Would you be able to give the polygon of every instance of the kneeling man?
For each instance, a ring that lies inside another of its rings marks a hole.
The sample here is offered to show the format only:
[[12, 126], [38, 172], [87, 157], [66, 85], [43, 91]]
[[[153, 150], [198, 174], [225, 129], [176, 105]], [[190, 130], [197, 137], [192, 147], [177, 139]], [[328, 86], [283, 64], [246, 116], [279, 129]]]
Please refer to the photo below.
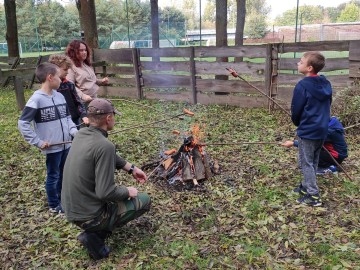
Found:
[[107, 139], [108, 131], [113, 129], [115, 122], [115, 115], [120, 115], [109, 100], [103, 99], [95, 99], [89, 103], [88, 110], [89, 127], [80, 129], [73, 142], [64, 167], [63, 184], [61, 196], [62, 203], [67, 219], [84, 230], [77, 238], [87, 250], [92, 259], [101, 259], [109, 256], [110, 250], [105, 244], [105, 240], [115, 228], [119, 227], [149, 211], [151, 202], [149, 196], [145, 193], [139, 193], [135, 187], [117, 186], [114, 180], [115, 169], [123, 169], [133, 176], [138, 182], [143, 183], [147, 180], [145, 173], [140, 169], [125, 160], [116, 154], [115, 146]]

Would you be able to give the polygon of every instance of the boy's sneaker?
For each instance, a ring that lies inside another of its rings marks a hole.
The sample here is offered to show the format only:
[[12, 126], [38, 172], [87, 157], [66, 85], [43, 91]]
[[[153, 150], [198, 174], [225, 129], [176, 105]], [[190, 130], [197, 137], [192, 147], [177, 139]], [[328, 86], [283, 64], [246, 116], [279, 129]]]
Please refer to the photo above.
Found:
[[307, 193], [306, 187], [305, 189], [302, 185], [301, 183], [299, 186], [292, 190], [292, 193], [295, 193], [301, 195], [306, 195]]
[[338, 170], [336, 166], [332, 165], [326, 168], [318, 168], [316, 172], [317, 175], [324, 175], [330, 173], [328, 174], [334, 173], [334, 174], [338, 172]]
[[316, 207], [322, 205], [322, 202], [320, 197], [319, 194], [312, 195], [308, 194], [307, 194], [302, 197], [298, 199], [297, 198], [297, 202], [303, 204]]
[[63, 214], [65, 213], [61, 205], [56, 206], [58, 207], [53, 208], [49, 208], [49, 210], [51, 213], [58, 214]]

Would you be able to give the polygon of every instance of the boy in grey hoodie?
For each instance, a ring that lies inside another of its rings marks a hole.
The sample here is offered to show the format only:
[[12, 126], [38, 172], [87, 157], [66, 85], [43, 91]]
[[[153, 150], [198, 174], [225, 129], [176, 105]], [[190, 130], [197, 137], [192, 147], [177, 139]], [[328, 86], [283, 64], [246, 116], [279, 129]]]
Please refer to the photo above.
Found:
[[39, 148], [46, 157], [47, 176], [46, 181], [46, 190], [49, 210], [54, 213], [62, 213], [64, 212], [61, 206], [61, 193], [63, 169], [72, 138], [78, 131], [75, 125], [72, 121], [64, 96], [56, 91], [60, 85], [61, 81], [59, 77], [60, 71], [56, 65], [49, 63], [43, 63], [38, 66], [36, 70], [36, 75], [41, 83], [41, 89], [35, 91], [26, 104], [18, 121], [18, 128], [25, 140], [29, 143]]

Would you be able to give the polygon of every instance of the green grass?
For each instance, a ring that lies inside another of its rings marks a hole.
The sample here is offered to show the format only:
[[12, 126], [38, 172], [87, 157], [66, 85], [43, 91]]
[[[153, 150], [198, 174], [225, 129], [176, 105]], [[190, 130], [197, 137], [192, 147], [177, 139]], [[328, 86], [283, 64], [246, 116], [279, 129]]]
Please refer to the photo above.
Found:
[[[91, 261], [76, 239], [80, 231], [77, 227], [58, 217], [48, 214], [44, 184], [45, 178], [45, 158], [37, 149], [27, 144], [17, 130], [16, 123], [20, 113], [17, 109], [13, 88], [0, 89], [0, 133], [2, 140], [0, 147], [0, 264], [3, 269], [180, 269], [359, 269], [359, 187], [359, 172], [360, 138], [357, 132], [347, 133], [350, 152], [344, 166], [353, 181], [348, 180], [343, 172], [336, 176], [319, 177], [318, 181], [325, 207], [313, 208], [298, 205], [289, 191], [302, 180], [296, 162], [296, 149], [285, 149], [275, 145], [261, 145], [206, 147], [209, 158], [219, 161], [220, 173], [205, 182], [202, 191], [178, 192], [164, 184], [159, 186], [159, 179], [152, 178], [144, 185], [138, 185], [127, 174], [120, 172], [116, 174], [117, 184], [134, 185], [152, 197], [152, 210], [142, 218], [129, 224], [115, 232], [107, 242], [113, 250], [109, 258], [98, 262]], [[157, 160], [162, 147], [168, 148], [179, 147], [183, 139], [172, 134], [173, 128], [185, 133], [195, 121], [204, 124], [205, 142], [266, 141], [293, 139], [294, 128], [287, 117], [278, 112], [270, 115], [266, 109], [244, 109], [228, 106], [210, 106], [143, 100], [136, 105], [126, 102], [114, 101], [115, 106], [123, 113], [115, 129], [159, 120], [165, 114], [177, 114], [185, 107], [195, 112], [195, 117], [181, 120], [174, 119], [156, 127], [132, 130], [108, 136], [110, 140], [116, 144], [118, 152], [128, 160], [139, 166]], [[139, 104], [150, 105], [163, 113], [149, 109]], [[33, 90], [26, 90], [26, 100], [32, 94]]]

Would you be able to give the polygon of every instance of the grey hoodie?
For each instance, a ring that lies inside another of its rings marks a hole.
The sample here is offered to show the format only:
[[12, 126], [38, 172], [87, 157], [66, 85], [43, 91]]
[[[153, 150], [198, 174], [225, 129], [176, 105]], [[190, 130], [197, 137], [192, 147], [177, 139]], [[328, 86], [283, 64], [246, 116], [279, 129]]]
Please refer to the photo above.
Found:
[[[26, 104], [18, 121], [18, 128], [27, 142], [39, 148], [43, 145], [45, 141], [51, 144], [67, 141], [71, 141], [73, 136], [77, 133], [77, 129], [71, 118], [64, 96], [53, 89], [52, 94], [48, 95], [41, 90], [36, 90]], [[70, 144], [52, 146], [41, 151], [45, 154], [59, 152], [70, 147]]]

